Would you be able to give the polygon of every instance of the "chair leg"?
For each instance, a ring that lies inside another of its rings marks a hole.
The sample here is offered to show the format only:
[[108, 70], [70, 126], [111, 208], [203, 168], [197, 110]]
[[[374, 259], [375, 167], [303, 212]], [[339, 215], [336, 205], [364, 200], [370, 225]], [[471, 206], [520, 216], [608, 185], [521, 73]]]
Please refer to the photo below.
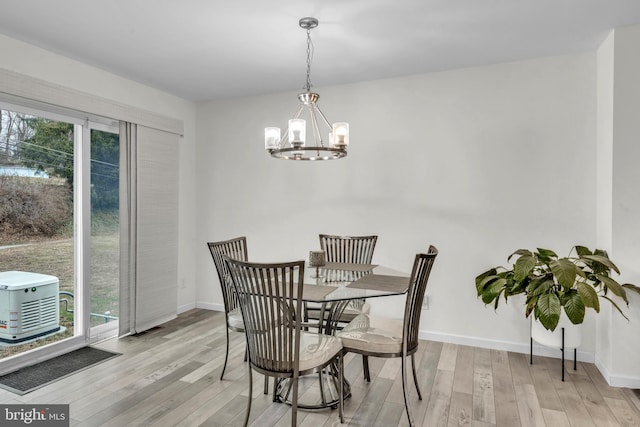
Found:
[[417, 376], [416, 372], [415, 359], [414, 357], [415, 353], [411, 355], [411, 359], [413, 375], [414, 383], [418, 394], [419, 400], [422, 400], [422, 397], [418, 382]]
[[401, 371], [402, 377], [403, 393], [405, 406], [408, 418], [409, 424], [412, 427], [416, 426], [415, 425], [411, 412], [409, 404], [408, 395], [408, 388], [406, 382], [406, 357], [402, 357]]
[[293, 385], [293, 395], [291, 399], [292, 405], [291, 425], [292, 427], [296, 427], [297, 423], [297, 419], [298, 397], [298, 378], [296, 375], [293, 379], [292, 377]]
[[362, 357], [363, 361], [363, 365], [364, 377], [367, 382], [370, 382], [370, 374], [368, 360], [368, 356], [364, 355]]
[[227, 364], [229, 351], [229, 331], [227, 327], [226, 332], [226, 349], [225, 358], [223, 366], [221, 373], [220, 379], [221, 381], [223, 380], [223, 376], [225, 372]]
[[338, 395], [339, 403], [339, 410], [340, 424], [344, 423], [343, 409], [344, 397], [344, 364], [343, 353], [339, 357], [339, 397]]
[[249, 387], [248, 400], [248, 404], [244, 423], [244, 427], [247, 427], [249, 422], [251, 408], [252, 396], [252, 369], [250, 365], [249, 367]]
[[319, 380], [319, 384], [321, 401], [323, 405], [326, 405], [326, 400], [324, 390], [324, 382], [322, 370], [321, 369], [318, 373]]
[[269, 377], [265, 375], [264, 382], [264, 389], [263, 393], [266, 395], [268, 395]]

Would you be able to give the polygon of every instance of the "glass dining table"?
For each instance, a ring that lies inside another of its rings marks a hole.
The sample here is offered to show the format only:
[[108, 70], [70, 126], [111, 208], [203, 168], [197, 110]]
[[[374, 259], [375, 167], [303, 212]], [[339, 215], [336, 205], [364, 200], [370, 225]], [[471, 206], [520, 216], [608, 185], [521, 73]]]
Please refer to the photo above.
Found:
[[[339, 327], [339, 320], [343, 311], [351, 302], [370, 298], [405, 294], [409, 286], [409, 274], [383, 266], [371, 264], [328, 263], [321, 267], [305, 267], [305, 275], [301, 299], [305, 303], [315, 303], [320, 307], [319, 324], [314, 326], [320, 333], [333, 334]], [[307, 393], [310, 397], [309, 402], [302, 394], [298, 402], [298, 407], [309, 409], [333, 408], [337, 407], [337, 383], [338, 373], [337, 366], [331, 365], [314, 380], [318, 382], [319, 387], [313, 388], [317, 393], [313, 392]], [[289, 402], [290, 384], [285, 380], [280, 380], [277, 384], [273, 400], [283, 402]], [[344, 380], [344, 399], [351, 395], [349, 382]]]

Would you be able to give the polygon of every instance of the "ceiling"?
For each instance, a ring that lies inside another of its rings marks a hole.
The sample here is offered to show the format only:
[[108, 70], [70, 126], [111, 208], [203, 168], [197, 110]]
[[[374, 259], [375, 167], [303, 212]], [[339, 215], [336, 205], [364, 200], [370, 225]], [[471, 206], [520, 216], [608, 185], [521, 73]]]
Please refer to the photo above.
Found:
[[298, 25], [299, 17], [310, 16], [317, 17], [321, 24], [310, 33], [315, 48], [310, 81], [316, 86], [332, 85], [593, 50], [600, 44], [611, 28], [640, 23], [640, 0], [245, 0], [119, 0], [99, 1], [77, 0], [1, 0], [0, 33], [29, 43], [190, 100], [198, 101], [302, 89], [306, 78], [306, 34]]

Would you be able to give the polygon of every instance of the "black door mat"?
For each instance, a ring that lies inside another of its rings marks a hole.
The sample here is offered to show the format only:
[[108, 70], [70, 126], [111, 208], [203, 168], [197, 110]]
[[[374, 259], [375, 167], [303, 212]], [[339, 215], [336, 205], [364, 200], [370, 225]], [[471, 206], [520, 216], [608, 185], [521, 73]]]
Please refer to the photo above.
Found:
[[25, 367], [0, 377], [0, 387], [17, 394], [23, 395], [68, 376], [119, 355], [119, 353], [114, 353], [91, 347], [85, 347], [80, 349], [67, 353], [31, 366]]

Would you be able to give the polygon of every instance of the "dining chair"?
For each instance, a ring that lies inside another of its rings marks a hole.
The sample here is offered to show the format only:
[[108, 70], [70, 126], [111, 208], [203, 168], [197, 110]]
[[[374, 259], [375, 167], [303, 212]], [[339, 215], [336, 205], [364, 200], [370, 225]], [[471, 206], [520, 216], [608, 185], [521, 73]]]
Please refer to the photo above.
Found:
[[[325, 253], [326, 262], [335, 263], [371, 264], [375, 247], [377, 242], [378, 235], [352, 236], [344, 236], [324, 234], [319, 234], [320, 247]], [[361, 314], [368, 314], [370, 311], [370, 306], [365, 299], [358, 299], [350, 302], [344, 309], [338, 318], [338, 323], [340, 328]], [[307, 316], [307, 321], [312, 320], [322, 324], [319, 320], [320, 310], [317, 304], [308, 304], [306, 308]], [[363, 355], [362, 359], [365, 376], [369, 371], [367, 355]]]
[[291, 425], [295, 426], [297, 422], [298, 394], [298, 380], [300, 376], [319, 372], [333, 362], [337, 362], [338, 382], [338, 402], [340, 421], [343, 422], [343, 384], [344, 380], [343, 353], [341, 342], [336, 336], [302, 331], [302, 296], [304, 281], [304, 260], [284, 263], [251, 263], [224, 257], [225, 261], [235, 289], [244, 320], [249, 364], [249, 380], [248, 403], [244, 426], [248, 425], [250, 415], [252, 398], [252, 370], [281, 379], [289, 378], [291, 382], [291, 404], [292, 410]]
[[[365, 236], [340, 236], [324, 234], [319, 234], [320, 246], [321, 250], [325, 252], [325, 258], [327, 263], [371, 264], [373, 254], [377, 240], [377, 235]], [[369, 312], [370, 308], [368, 303], [363, 299], [350, 302], [341, 314], [338, 320], [342, 324], [349, 322], [358, 315]], [[308, 304], [306, 308], [306, 314], [307, 320], [319, 320], [320, 308], [318, 304]]]
[[325, 253], [327, 262], [340, 263], [371, 264], [372, 259], [377, 239], [377, 235], [365, 236], [340, 236], [324, 234], [319, 234], [320, 246]]
[[207, 244], [215, 265], [222, 291], [226, 323], [226, 350], [225, 359], [220, 378], [222, 381], [227, 364], [229, 352], [229, 330], [236, 332], [244, 333], [244, 323], [235, 291], [231, 282], [228, 270], [222, 257], [227, 256], [232, 258], [247, 261], [247, 248], [246, 237], [242, 236], [228, 240], [216, 242], [208, 242]]
[[[426, 254], [416, 254], [410, 278], [402, 321], [394, 324], [393, 319], [371, 316], [364, 314], [357, 317], [335, 335], [341, 339], [345, 352], [352, 352], [366, 356], [387, 358], [402, 357], [401, 367], [404, 402], [410, 425], [414, 425], [408, 398], [408, 387], [406, 383], [406, 357], [411, 355], [412, 369], [414, 382], [420, 401], [422, 398], [416, 372], [414, 356], [418, 348], [419, 327], [422, 305], [429, 276], [438, 251], [432, 244]], [[370, 376], [367, 371], [366, 376]]]

